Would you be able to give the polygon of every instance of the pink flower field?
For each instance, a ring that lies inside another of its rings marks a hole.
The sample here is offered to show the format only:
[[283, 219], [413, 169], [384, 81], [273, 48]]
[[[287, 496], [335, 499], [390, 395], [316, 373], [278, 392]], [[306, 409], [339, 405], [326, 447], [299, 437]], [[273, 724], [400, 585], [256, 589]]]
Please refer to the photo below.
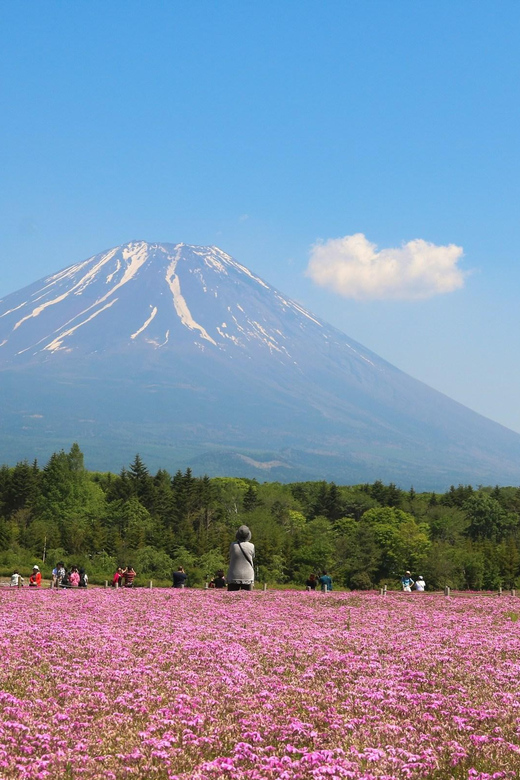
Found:
[[388, 594], [385, 598], [372, 594], [144, 590], [33, 591], [4, 588], [0, 589], [0, 777], [32, 780], [47, 778], [157, 778], [161, 780], [196, 778], [319, 780], [334, 778], [371, 779], [517, 778], [520, 765], [520, 603], [511, 597]]

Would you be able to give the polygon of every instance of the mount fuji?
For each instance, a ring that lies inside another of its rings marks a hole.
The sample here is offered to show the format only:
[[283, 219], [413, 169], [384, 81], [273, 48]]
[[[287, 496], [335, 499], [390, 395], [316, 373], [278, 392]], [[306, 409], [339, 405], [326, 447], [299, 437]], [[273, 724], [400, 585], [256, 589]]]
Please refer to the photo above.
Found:
[[520, 435], [485, 418], [405, 374], [288, 298], [218, 248], [135, 241], [76, 263], [0, 300], [0, 393], [1, 417], [0, 462], [46, 457], [78, 440], [90, 468], [120, 470], [138, 452], [151, 469], [162, 467], [172, 471], [190, 466], [195, 473], [288, 481], [323, 479], [349, 484], [380, 479], [419, 489], [444, 489], [453, 483], [517, 484], [520, 476]]

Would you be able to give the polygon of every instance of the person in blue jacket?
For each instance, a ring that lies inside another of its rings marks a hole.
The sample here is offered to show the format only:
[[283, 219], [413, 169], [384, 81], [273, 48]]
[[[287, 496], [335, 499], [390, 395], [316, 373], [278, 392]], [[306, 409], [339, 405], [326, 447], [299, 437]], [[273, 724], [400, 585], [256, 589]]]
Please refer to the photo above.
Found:
[[319, 582], [322, 587], [322, 589], [324, 589], [328, 591], [332, 591], [332, 579], [329, 574], [325, 571], [323, 571], [322, 575], [319, 580]]

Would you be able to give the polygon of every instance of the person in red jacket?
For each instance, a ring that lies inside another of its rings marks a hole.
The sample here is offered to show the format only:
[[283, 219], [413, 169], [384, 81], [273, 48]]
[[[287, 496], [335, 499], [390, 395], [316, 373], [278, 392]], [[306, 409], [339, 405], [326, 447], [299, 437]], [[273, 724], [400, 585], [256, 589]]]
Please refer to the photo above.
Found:
[[41, 573], [39, 568], [36, 564], [33, 568], [32, 573], [29, 579], [29, 587], [41, 587], [41, 578], [42, 580]]

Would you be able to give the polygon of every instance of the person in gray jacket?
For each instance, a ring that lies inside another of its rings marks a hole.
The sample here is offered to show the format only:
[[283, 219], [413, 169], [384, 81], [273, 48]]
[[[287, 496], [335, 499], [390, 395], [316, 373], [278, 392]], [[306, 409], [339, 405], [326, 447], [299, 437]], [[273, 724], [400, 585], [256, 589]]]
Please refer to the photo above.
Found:
[[254, 545], [250, 542], [251, 536], [251, 532], [247, 526], [243, 525], [237, 531], [235, 540], [230, 546], [230, 562], [227, 577], [228, 591], [246, 590], [251, 591], [254, 585], [254, 573], [253, 562], [255, 554], [255, 550]]

